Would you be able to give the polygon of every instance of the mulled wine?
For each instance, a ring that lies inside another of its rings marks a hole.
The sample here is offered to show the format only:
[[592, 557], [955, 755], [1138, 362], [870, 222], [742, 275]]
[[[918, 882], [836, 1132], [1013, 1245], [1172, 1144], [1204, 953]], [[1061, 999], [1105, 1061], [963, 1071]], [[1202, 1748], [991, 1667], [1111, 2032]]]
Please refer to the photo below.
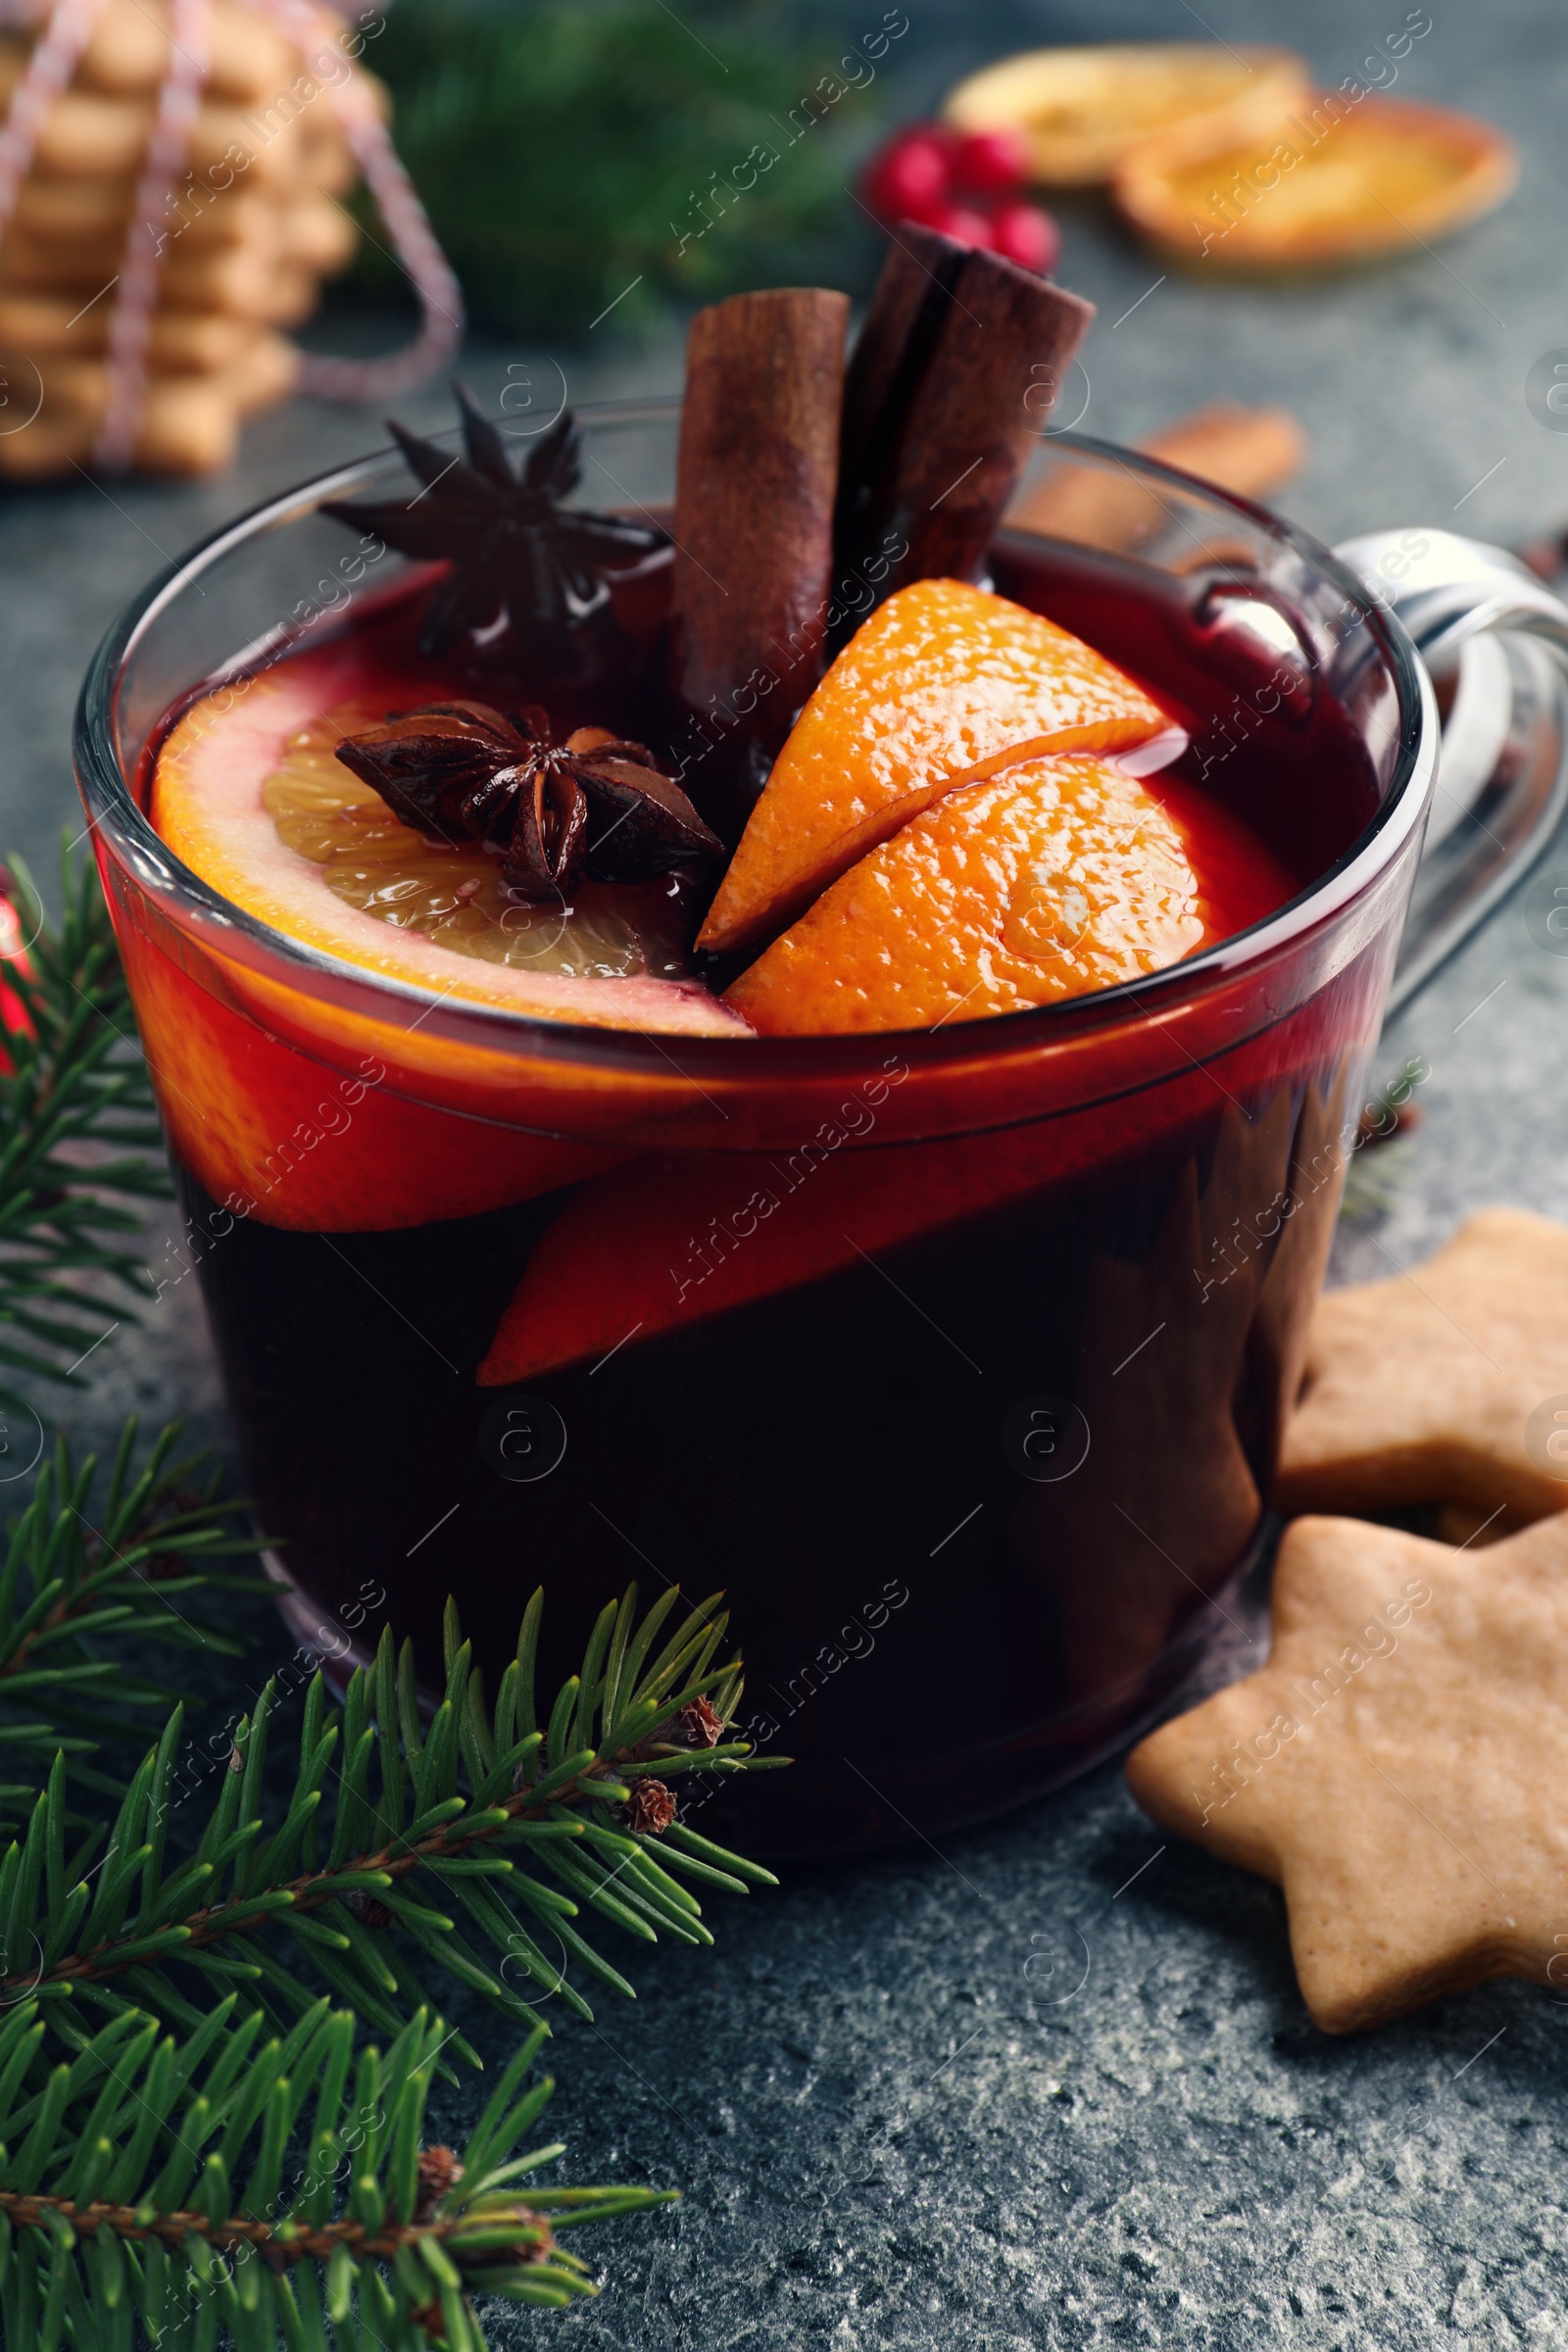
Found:
[[602, 1601], [629, 1582], [725, 1593], [748, 1667], [744, 1735], [796, 1766], [735, 1788], [727, 1832], [768, 1852], [843, 1851], [970, 1821], [1060, 1781], [1134, 1733], [1209, 1642], [1255, 1552], [1417, 853], [1430, 752], [1410, 655], [1330, 561], [1265, 518], [1147, 468], [1166, 536], [1133, 555], [1007, 530], [1002, 516], [1038, 429], [1040, 368], [1060, 373], [1086, 308], [1011, 266], [917, 231], [893, 259], [845, 376], [843, 298], [808, 291], [737, 298], [696, 323], [672, 510], [573, 506], [583, 450], [568, 418], [516, 463], [469, 404], [461, 459], [402, 435], [420, 491], [347, 503], [328, 482], [213, 552], [197, 632], [220, 628], [230, 554], [256, 564], [283, 521], [412, 559], [241, 656], [199, 662], [151, 618], [116, 667], [119, 784], [92, 779], [102, 859], [260, 1520], [306, 1623], [373, 1592], [435, 1681], [448, 1593], [490, 1670], [503, 1665], [534, 1586], [547, 1587], [547, 1672], [570, 1672]]
[[[1261, 972], [1188, 1013], [1154, 1073], [1107, 1069], [1080, 1102], [1057, 1102], [1033, 1065], [975, 1072], [976, 1130], [920, 1139], [891, 1119], [917, 1070], [903, 1033], [883, 1037], [822, 1120], [808, 1098], [799, 1124], [700, 1152], [642, 1152], [471, 1214], [418, 1214], [420, 1189], [451, 1190], [426, 1129], [456, 1128], [466, 1189], [517, 1190], [513, 1130], [413, 1109], [375, 1060], [312, 1102], [308, 1145], [284, 1110], [250, 1182], [216, 1197], [187, 1163], [181, 1189], [259, 1515], [295, 1586], [330, 1611], [370, 1586], [435, 1671], [448, 1592], [484, 1657], [504, 1661], [528, 1592], [543, 1581], [564, 1672], [604, 1597], [629, 1580], [725, 1592], [748, 1661], [747, 1730], [797, 1767], [734, 1792], [754, 1842], [811, 1851], [952, 1826], [1050, 1785], [1128, 1735], [1200, 1649], [1251, 1557], [1339, 1190], [1342, 1129], [1374, 1036], [1394, 932], [1388, 920], [1309, 995]], [[1373, 817], [1381, 786], [1362, 727], [1234, 626], [1226, 582], [1197, 575], [1158, 594], [1126, 564], [1003, 539], [993, 568], [1011, 599], [1077, 625], [1151, 688], [1191, 738], [1174, 776], [1253, 845], [1257, 871], [1288, 893], [1322, 875]], [[482, 656], [421, 667], [412, 642], [423, 592], [417, 587], [296, 666], [337, 704], [347, 677], [366, 706], [496, 694], [495, 662]], [[523, 1378], [480, 1385], [505, 1313], [531, 1280], [532, 1361]], [[331, 1195], [330, 1230], [294, 1227], [290, 1191]], [[299, 1057], [258, 1038], [249, 1047], [251, 1100], [267, 1057]]]

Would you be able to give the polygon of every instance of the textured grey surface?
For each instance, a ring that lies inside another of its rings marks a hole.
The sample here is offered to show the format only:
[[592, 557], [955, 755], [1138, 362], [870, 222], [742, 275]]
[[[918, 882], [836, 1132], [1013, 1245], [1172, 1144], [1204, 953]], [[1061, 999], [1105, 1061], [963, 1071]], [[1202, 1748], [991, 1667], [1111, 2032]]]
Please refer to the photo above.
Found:
[[[1533, 1989], [1499, 1985], [1444, 2003], [1374, 2037], [1332, 2043], [1304, 2019], [1275, 1892], [1152, 1832], [1110, 1769], [988, 1830], [836, 1875], [795, 1871], [783, 1891], [713, 1909], [719, 1950], [696, 1962], [662, 1947], [634, 1967], [643, 1997], [559, 2034], [556, 2123], [578, 2178], [645, 2178], [685, 2188], [684, 2205], [607, 2240], [605, 2298], [563, 2321], [505, 2319], [501, 2339], [629, 2348], [954, 2346], [1568, 2346], [1568, 2123], [1561, 2006]], [[1401, 68], [1399, 90], [1468, 105], [1510, 126], [1524, 149], [1521, 192], [1501, 215], [1434, 253], [1335, 282], [1252, 291], [1174, 273], [1124, 317], [1161, 272], [1086, 202], [1066, 212], [1063, 276], [1100, 302], [1087, 426], [1123, 437], [1216, 393], [1290, 401], [1310, 426], [1314, 463], [1286, 505], [1321, 535], [1424, 519], [1508, 540], [1568, 516], [1568, 440], [1536, 424], [1522, 396], [1529, 363], [1568, 335], [1561, 285], [1568, 29], [1550, 0], [1460, 10], [1434, 0], [1434, 27]], [[239, 476], [199, 489], [75, 487], [0, 501], [0, 836], [38, 862], [74, 810], [65, 747], [74, 686], [96, 636], [159, 560], [254, 498], [372, 442], [372, 419], [303, 405], [253, 429]], [[1389, 1210], [1341, 1233], [1335, 1274], [1360, 1277], [1411, 1262], [1477, 1202], [1497, 1198], [1568, 1214], [1568, 1138], [1559, 1074], [1568, 966], [1536, 948], [1517, 909], [1507, 911], [1389, 1032], [1382, 1063], [1427, 1057], [1426, 1123], [1399, 1153]], [[914, 0], [898, 69], [901, 112], [929, 105], [952, 75], [1016, 42], [1140, 34], [1290, 39], [1337, 80], [1406, 12], [1331, 0], [1305, 11], [1228, 0], [1123, 0], [1079, 8]], [[222, 1415], [190, 1281], [171, 1284], [140, 1333], [117, 1332], [75, 1428], [184, 1409], [221, 1441]], [[574, 397], [674, 380], [674, 345], [647, 356], [561, 354]], [[510, 361], [544, 367], [550, 353], [475, 354], [472, 378], [494, 394]], [[147, 1250], [160, 1274], [178, 1271], [160, 1227]], [[401, 405], [416, 423], [441, 414], [430, 394]], [[843, 7], [846, 33], [878, 13]]]

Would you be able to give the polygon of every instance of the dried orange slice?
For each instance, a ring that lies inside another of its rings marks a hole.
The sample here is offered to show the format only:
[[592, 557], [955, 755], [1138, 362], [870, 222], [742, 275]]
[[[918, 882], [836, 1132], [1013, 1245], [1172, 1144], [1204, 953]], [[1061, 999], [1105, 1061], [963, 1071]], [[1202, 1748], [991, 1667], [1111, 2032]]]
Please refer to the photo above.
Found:
[[842, 876], [728, 991], [727, 999], [762, 1034], [896, 1030], [979, 1019], [1136, 979], [1250, 923], [1293, 894], [1291, 879], [1215, 805], [1158, 775], [1144, 781], [1096, 757], [1058, 757], [1010, 766], [986, 782], [951, 793]]
[[1306, 62], [1284, 49], [1257, 46], [1235, 51], [1213, 43], [1127, 44], [1049, 49], [1013, 55], [967, 78], [952, 92], [944, 107], [945, 120], [965, 132], [1017, 129], [1028, 138], [1036, 181], [1052, 186], [1088, 185], [1107, 179], [1128, 150], [1150, 136], [1176, 132], [1209, 141], [1243, 138], [1286, 113], [1310, 87]]
[[817, 686], [780, 754], [698, 939], [716, 952], [746, 948], [776, 932], [863, 856], [950, 791], [1025, 758], [1071, 750], [1116, 750], [1147, 739], [1168, 725], [1166, 715], [1135, 683], [1082, 640], [1018, 605], [958, 581], [920, 581], [895, 594], [861, 626]]
[[1461, 114], [1410, 101], [1318, 90], [1277, 123], [1238, 142], [1195, 153], [1187, 146], [1154, 141], [1128, 154], [1114, 176], [1114, 198], [1127, 220], [1178, 258], [1244, 269], [1314, 267], [1380, 256], [1458, 229], [1505, 201], [1517, 179], [1516, 152], [1502, 132]]
[[418, 988], [548, 1020], [685, 1033], [737, 1033], [741, 1022], [701, 986], [677, 977], [680, 948], [667, 887], [587, 886], [567, 904], [539, 906], [514, 899], [500, 880], [498, 861], [475, 847], [436, 845], [391, 815], [383, 801], [333, 758], [335, 742], [386, 715], [387, 696], [367, 702], [362, 674], [347, 656], [337, 667], [304, 659], [200, 701], [175, 725], [157, 761], [149, 814], [170, 849], [229, 902], [297, 941]]

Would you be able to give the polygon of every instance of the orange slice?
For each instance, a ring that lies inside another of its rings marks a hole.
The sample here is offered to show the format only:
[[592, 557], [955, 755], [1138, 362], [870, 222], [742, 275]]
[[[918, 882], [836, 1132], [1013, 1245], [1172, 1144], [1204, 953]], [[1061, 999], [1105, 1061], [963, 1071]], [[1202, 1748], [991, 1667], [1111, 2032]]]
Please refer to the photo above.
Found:
[[1138, 979], [1250, 922], [1292, 895], [1291, 879], [1217, 807], [1166, 778], [1140, 780], [1097, 757], [1058, 757], [1008, 767], [987, 782], [951, 793], [841, 877], [727, 992], [727, 999], [762, 1034], [894, 1030], [974, 1020]]
[[950, 791], [1023, 759], [1071, 750], [1115, 750], [1149, 738], [1168, 724], [1165, 713], [1131, 680], [1083, 641], [1020, 606], [956, 580], [921, 580], [892, 596], [858, 630], [813, 692], [772, 769], [700, 935], [699, 945], [720, 952], [748, 948], [782, 928], [863, 856]]
[[1041, 185], [1090, 185], [1107, 178], [1129, 149], [1152, 135], [1176, 132], [1213, 142], [1266, 126], [1306, 94], [1310, 77], [1304, 60], [1281, 48], [1253, 47], [1237, 50], [1197, 42], [1164, 44], [1130, 43], [1039, 50], [1008, 57], [962, 81], [943, 107], [946, 122], [966, 132], [1010, 129], [1023, 131], [1029, 143], [1033, 176]]
[[265, 1225], [317, 1233], [399, 1229], [511, 1205], [570, 1185], [614, 1164], [617, 1152], [450, 1115], [400, 1094], [401, 1072], [373, 1053], [356, 1057], [351, 1040], [335, 1064], [285, 1044], [212, 993], [131, 923], [120, 935], [146, 1056], [172, 1152], [230, 1219], [250, 1217]]
[[[844, 1132], [827, 1126], [790, 1154], [698, 1154], [644, 1158], [580, 1186], [537, 1244], [476, 1376], [481, 1388], [531, 1380], [572, 1362], [602, 1358], [634, 1337], [639, 1345], [766, 1297], [863, 1264], [866, 1257], [1031, 1190], [1049, 1174], [1056, 1138], [1049, 1122], [1043, 1127], [865, 1151], [842, 1149]], [[874, 1124], [874, 1112], [860, 1100], [852, 1114], [864, 1125]]]
[[303, 944], [433, 994], [489, 1004], [530, 1018], [685, 1034], [744, 1034], [741, 1021], [699, 985], [660, 975], [674, 961], [674, 938], [661, 923], [660, 891], [585, 889], [566, 906], [514, 904], [500, 882], [497, 862], [476, 849], [437, 847], [398, 819], [331, 755], [337, 739], [387, 714], [384, 695], [368, 707], [355, 662], [347, 655], [340, 667], [289, 663], [195, 704], [173, 729], [157, 761], [149, 814], [173, 854], [233, 905]]
[[1178, 258], [1241, 268], [1297, 268], [1372, 258], [1458, 229], [1506, 200], [1517, 178], [1516, 153], [1504, 134], [1464, 115], [1413, 102], [1332, 90], [1312, 92], [1283, 121], [1240, 142], [1195, 155], [1189, 146], [1157, 141], [1131, 151], [1113, 181], [1116, 203], [1133, 223]]

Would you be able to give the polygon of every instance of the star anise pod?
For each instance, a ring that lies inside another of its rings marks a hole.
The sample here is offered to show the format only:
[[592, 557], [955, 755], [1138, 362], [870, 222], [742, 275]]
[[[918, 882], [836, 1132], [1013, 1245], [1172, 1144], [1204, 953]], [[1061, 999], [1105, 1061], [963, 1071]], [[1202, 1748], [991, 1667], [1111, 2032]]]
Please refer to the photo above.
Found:
[[530, 627], [558, 657], [570, 646], [571, 629], [608, 598], [605, 574], [629, 569], [669, 540], [663, 530], [615, 514], [564, 506], [581, 475], [581, 429], [569, 409], [534, 444], [517, 473], [503, 437], [461, 383], [453, 382], [462, 419], [466, 456], [455, 460], [440, 446], [388, 419], [388, 426], [423, 487], [413, 499], [365, 505], [327, 504], [321, 512], [416, 559], [449, 559], [453, 568], [430, 595], [421, 624], [419, 651], [438, 657], [470, 631], [484, 628], [505, 614], [514, 628]]
[[504, 878], [528, 899], [563, 896], [581, 876], [612, 883], [647, 881], [680, 866], [723, 854], [722, 846], [675, 782], [657, 768], [647, 749], [595, 727], [578, 728], [563, 743], [551, 742], [547, 714], [532, 708], [510, 719], [483, 703], [464, 701], [430, 706], [399, 715], [335, 747], [337, 759], [377, 791], [400, 820], [447, 842], [479, 841], [500, 849]]

